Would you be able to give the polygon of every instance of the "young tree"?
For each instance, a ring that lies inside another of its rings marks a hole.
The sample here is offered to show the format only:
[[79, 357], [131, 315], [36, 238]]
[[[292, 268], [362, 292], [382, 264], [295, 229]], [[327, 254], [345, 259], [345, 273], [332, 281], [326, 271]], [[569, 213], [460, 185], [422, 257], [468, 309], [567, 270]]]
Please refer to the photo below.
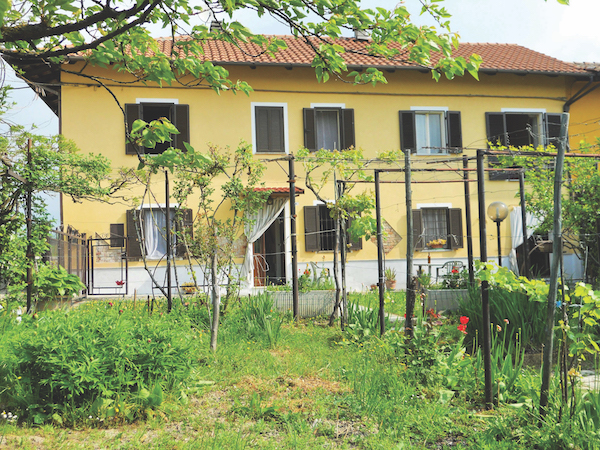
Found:
[[[297, 157], [303, 164], [306, 174], [305, 178], [306, 186], [313, 193], [317, 199], [328, 206], [331, 218], [336, 220], [333, 272], [336, 289], [336, 301], [328, 324], [332, 325], [337, 311], [345, 300], [345, 292], [341, 292], [342, 288], [338, 275], [338, 252], [340, 248], [346, 246], [346, 230], [352, 239], [370, 238], [376, 231], [376, 222], [372, 215], [375, 204], [374, 196], [369, 192], [364, 191], [352, 196], [352, 191], [356, 185], [353, 181], [373, 181], [373, 177], [369, 169], [377, 165], [388, 164], [398, 160], [401, 155], [401, 151], [382, 152], [374, 158], [366, 159], [361, 149], [352, 148], [344, 151], [333, 151], [322, 149], [312, 153], [307, 149], [301, 149]], [[333, 191], [323, 190], [330, 186], [337, 175], [342, 182], [340, 186], [335, 186]], [[345, 303], [341, 310], [346, 311]], [[351, 222], [349, 230], [346, 225]]]
[[[211, 336], [210, 349], [216, 351], [221, 308], [226, 308], [227, 302], [237, 286], [239, 279], [234, 262], [236, 255], [235, 248], [250, 217], [266, 202], [269, 192], [254, 189], [262, 185], [263, 164], [253, 156], [251, 147], [242, 142], [232, 155], [228, 149], [224, 150], [211, 145], [207, 154], [199, 154], [187, 143], [185, 152], [172, 148], [159, 155], [148, 157], [146, 168], [149, 173], [153, 174], [163, 170], [168, 170], [174, 174], [175, 180], [172, 195], [179, 204], [179, 210], [189, 204], [188, 198], [198, 196], [198, 202], [192, 206], [193, 233], [186, 229], [179, 231], [177, 237], [185, 246], [189, 264], [189, 269], [195, 279], [192, 260], [199, 264], [204, 275], [204, 280], [209, 280], [212, 305]], [[225, 303], [221, 305], [220, 284], [226, 284], [227, 291]]]

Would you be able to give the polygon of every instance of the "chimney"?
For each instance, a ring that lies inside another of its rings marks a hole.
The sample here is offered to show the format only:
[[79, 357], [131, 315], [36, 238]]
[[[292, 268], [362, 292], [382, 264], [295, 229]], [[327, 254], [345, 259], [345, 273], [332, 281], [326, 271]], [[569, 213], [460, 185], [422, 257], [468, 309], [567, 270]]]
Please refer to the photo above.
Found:
[[370, 39], [370, 35], [369, 30], [354, 29], [354, 36], [356, 40], [362, 40], [360, 41], [368, 40]]
[[219, 32], [223, 31], [222, 22], [216, 19], [211, 20], [210, 29], [211, 32], [216, 31], [214, 32]]

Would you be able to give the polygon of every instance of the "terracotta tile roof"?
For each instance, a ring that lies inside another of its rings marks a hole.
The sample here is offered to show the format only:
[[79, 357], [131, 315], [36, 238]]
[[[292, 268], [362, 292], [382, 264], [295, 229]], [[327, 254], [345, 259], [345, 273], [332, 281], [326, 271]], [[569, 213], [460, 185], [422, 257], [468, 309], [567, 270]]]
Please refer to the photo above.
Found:
[[[585, 69], [573, 63], [564, 62], [560, 60], [515, 44], [473, 43], [461, 43], [454, 55], [465, 57], [473, 53], [479, 54], [483, 59], [481, 70], [486, 71], [494, 71], [528, 73], [569, 74], [575, 75], [588, 73]], [[306, 41], [290, 36], [271, 36], [281, 38], [287, 43], [288, 49], [278, 51], [273, 58], [262, 51], [259, 47], [253, 44], [240, 44], [240, 48], [226, 42], [214, 40], [208, 41], [204, 44], [205, 58], [214, 62], [222, 64], [310, 66], [314, 53], [310, 45]], [[369, 41], [359, 40], [352, 38], [342, 38], [336, 41], [346, 49], [345, 59], [348, 66], [372, 66], [384, 68], [420, 68], [416, 65], [406, 62], [407, 51], [402, 51], [395, 60], [388, 60], [368, 55], [365, 49]], [[158, 39], [161, 50], [168, 54], [173, 47], [171, 38]], [[312, 38], [311, 42], [318, 46], [317, 40]], [[432, 59], [434, 63], [437, 59], [435, 55]], [[179, 52], [185, 51], [180, 47]]]
[[578, 67], [585, 70], [590, 71], [600, 71], [600, 62], [575, 62], [574, 64]]

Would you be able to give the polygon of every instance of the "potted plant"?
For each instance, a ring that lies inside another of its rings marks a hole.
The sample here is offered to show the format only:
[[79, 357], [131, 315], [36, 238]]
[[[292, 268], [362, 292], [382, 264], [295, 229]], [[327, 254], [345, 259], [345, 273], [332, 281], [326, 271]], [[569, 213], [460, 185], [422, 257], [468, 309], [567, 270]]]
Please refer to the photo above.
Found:
[[440, 248], [444, 248], [445, 246], [447, 241], [444, 239], [440, 239], [434, 239], [430, 241], [426, 244], [426, 247], [433, 249]]
[[191, 282], [186, 282], [181, 285], [182, 290], [187, 294], [193, 294], [197, 291], [195, 283]]
[[396, 285], [396, 274], [397, 276], [395, 269], [391, 268], [386, 268], [384, 273], [385, 277], [385, 282], [386, 288], [387, 290], [391, 290], [395, 289]]
[[61, 266], [54, 266], [43, 264], [39, 268], [34, 277], [34, 293], [37, 297], [36, 309], [40, 310], [51, 309], [56, 309], [64, 304], [64, 302], [71, 300], [74, 295], [83, 290], [85, 286], [81, 281], [77, 275], [69, 274], [66, 269]]

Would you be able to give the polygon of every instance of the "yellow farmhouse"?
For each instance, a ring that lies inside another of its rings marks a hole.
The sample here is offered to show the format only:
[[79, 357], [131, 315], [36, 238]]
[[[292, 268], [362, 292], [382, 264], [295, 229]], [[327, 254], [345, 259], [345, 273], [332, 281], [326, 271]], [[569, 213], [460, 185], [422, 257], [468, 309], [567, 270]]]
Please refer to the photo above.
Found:
[[[125, 142], [125, 127], [139, 117], [147, 121], [167, 116], [182, 133], [174, 138], [174, 146], [181, 147], [186, 140], [199, 152], [211, 144], [236, 148], [242, 140], [251, 144], [256, 157], [268, 160], [295, 153], [301, 148], [339, 150], [353, 146], [364, 150], [367, 157], [398, 148], [411, 153], [414, 169], [447, 169], [413, 172], [412, 202], [415, 243], [415, 266], [433, 273], [447, 261], [467, 261], [468, 244], [466, 206], [471, 206], [471, 236], [476, 260], [480, 253], [477, 183], [469, 182], [470, 196], [466, 198], [462, 157], [466, 155], [469, 169], [475, 169], [476, 149], [486, 149], [489, 140], [512, 146], [545, 146], [558, 137], [561, 114], [579, 103], [570, 100], [592, 75], [585, 69], [512, 44], [461, 44], [456, 56], [478, 53], [483, 59], [478, 81], [469, 76], [435, 82], [427, 69], [398, 61], [388, 61], [354, 53], [345, 54], [349, 72], [375, 66], [384, 71], [388, 84], [356, 85], [337, 78], [318, 84], [311, 63], [313, 55], [306, 43], [291, 37], [284, 37], [288, 47], [271, 58], [249, 47], [245, 53], [225, 42], [213, 41], [205, 43], [205, 58], [228, 69], [231, 79], [248, 81], [254, 91], [249, 95], [218, 94], [201, 84], [145, 85], [111, 68], [90, 67], [75, 58], [68, 66], [68, 73], [57, 68], [21, 65], [29, 82], [47, 88], [45, 100], [60, 118], [60, 132], [74, 141], [83, 152], [100, 153], [110, 158], [114, 167], [137, 167], [136, 151]], [[90, 293], [120, 293], [114, 284], [127, 277], [128, 293], [152, 293], [152, 285], [140, 259], [142, 251], [155, 266], [156, 279], [164, 280], [165, 239], [148, 225], [144, 231], [145, 246], [140, 247], [131, 218], [131, 210], [158, 215], [158, 206], [166, 203], [163, 177], [154, 178], [154, 198], [141, 204], [122, 202], [107, 204], [95, 202], [73, 203], [66, 197], [62, 199], [62, 223], [98, 239], [92, 247]], [[239, 248], [240, 266], [245, 254], [251, 260], [242, 276], [248, 288], [291, 280], [291, 260], [287, 165], [269, 162], [263, 184], [274, 192], [261, 217], [263, 230], [249, 230], [246, 237], [248, 248]], [[332, 268], [333, 226], [325, 205], [318, 202], [304, 184], [302, 165], [296, 162], [298, 194], [296, 198], [298, 257], [300, 272], [310, 263]], [[406, 278], [406, 199], [403, 173], [382, 173], [381, 203], [384, 226], [385, 266], [396, 269], [399, 288], [404, 286]], [[485, 202], [503, 201], [509, 208], [509, 218], [500, 224], [501, 254], [505, 265], [519, 266], [521, 240], [515, 238], [520, 227], [519, 184], [513, 173], [485, 172]], [[376, 242], [366, 240], [354, 244], [348, 257], [347, 274], [349, 289], [364, 290], [378, 281]], [[498, 256], [496, 226], [488, 219], [488, 254], [491, 260]], [[567, 258], [565, 267], [571, 276], [581, 277], [581, 267], [574, 256]], [[541, 274], [547, 268], [548, 254], [538, 254], [534, 263]], [[345, 48], [364, 48], [365, 40], [348, 38]], [[142, 197], [143, 186], [126, 192], [131, 197]], [[181, 267], [178, 282], [189, 281], [189, 274]], [[168, 51], [173, 41], [159, 40], [161, 47]], [[373, 185], [361, 185], [356, 189], [373, 190]], [[90, 77], [71, 74], [80, 71]], [[476, 172], [467, 172], [473, 181]], [[393, 168], [405, 166], [401, 160]], [[328, 197], [334, 199], [332, 185]], [[113, 96], [97, 80], [112, 91]]]

